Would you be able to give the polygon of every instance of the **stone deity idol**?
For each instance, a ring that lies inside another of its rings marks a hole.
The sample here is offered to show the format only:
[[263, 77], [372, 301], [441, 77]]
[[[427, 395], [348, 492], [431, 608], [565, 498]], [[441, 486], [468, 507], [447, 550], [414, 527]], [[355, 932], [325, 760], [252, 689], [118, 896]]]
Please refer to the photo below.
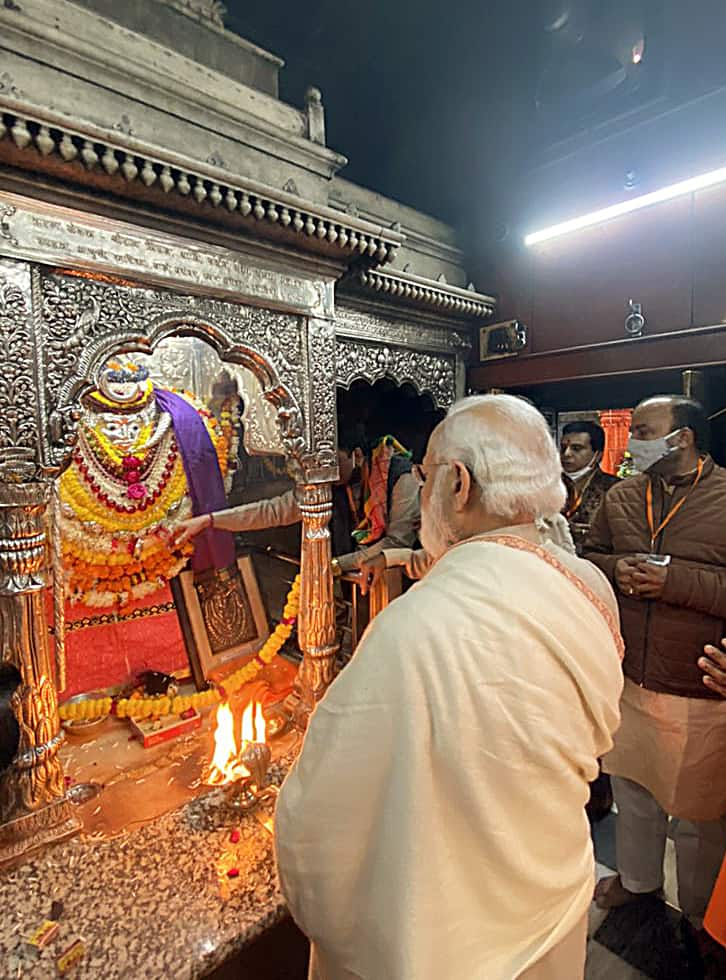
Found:
[[[175, 545], [170, 534], [170, 525], [207, 507], [212, 496], [224, 504], [228, 461], [236, 458], [234, 412], [222, 410], [219, 422], [193, 395], [155, 386], [144, 367], [112, 360], [101, 373], [97, 388], [85, 397], [77, 444], [69, 467], [60, 478], [62, 556], [66, 594], [70, 602], [69, 665], [72, 669], [74, 629], [87, 632], [86, 653], [81, 659], [88, 662], [89, 647], [97, 650], [101, 636], [97, 629], [112, 618], [115, 624], [130, 622], [160, 636], [148, 618], [168, 613], [171, 607], [167, 584], [192, 559], [194, 569], [227, 568], [235, 563], [233, 536], [213, 529], [197, 547]], [[132, 643], [124, 643], [122, 664], [129, 665], [134, 658], [128, 655], [143, 641], [137, 634]], [[88, 689], [88, 681], [78, 677], [69, 687]], [[181, 651], [178, 623], [174, 622], [173, 634]], [[174, 665], [155, 661], [153, 667]], [[110, 680], [93, 676], [94, 683]]]

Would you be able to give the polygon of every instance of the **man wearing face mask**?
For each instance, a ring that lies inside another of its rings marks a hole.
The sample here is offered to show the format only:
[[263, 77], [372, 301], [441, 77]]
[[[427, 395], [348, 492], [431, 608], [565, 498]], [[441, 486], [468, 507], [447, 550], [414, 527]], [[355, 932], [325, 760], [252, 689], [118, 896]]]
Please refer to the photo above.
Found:
[[578, 555], [582, 555], [582, 546], [595, 514], [599, 508], [606, 492], [617, 482], [617, 478], [603, 471], [600, 466], [605, 446], [605, 433], [600, 425], [591, 421], [578, 421], [567, 424], [563, 429], [560, 448], [562, 468], [572, 487], [571, 497], [564, 513], [568, 521]]
[[680, 907], [691, 924], [699, 928], [726, 846], [726, 774], [722, 751], [726, 741], [726, 703], [703, 682], [699, 662], [704, 646], [721, 640], [726, 616], [726, 472], [708, 456], [708, 426], [702, 405], [681, 396], [662, 396], [645, 400], [634, 410], [629, 451], [639, 475], [619, 483], [608, 492], [584, 545], [585, 556], [599, 566], [616, 586], [626, 649], [624, 662], [625, 686], [622, 701], [622, 724], [612, 752], [603, 760], [604, 770], [610, 773], [617, 807], [617, 876], [601, 881], [595, 893], [600, 908], [613, 908], [660, 892], [663, 885], [663, 860], [670, 816], [679, 818], [675, 839]]

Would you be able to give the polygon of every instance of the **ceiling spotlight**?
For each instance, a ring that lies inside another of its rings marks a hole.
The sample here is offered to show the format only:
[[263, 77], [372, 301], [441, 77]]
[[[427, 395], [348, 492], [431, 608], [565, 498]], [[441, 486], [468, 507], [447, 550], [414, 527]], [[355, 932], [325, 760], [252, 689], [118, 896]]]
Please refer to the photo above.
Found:
[[645, 48], [645, 39], [641, 38], [632, 48], [631, 53], [632, 64], [637, 65], [641, 63], [643, 59]]

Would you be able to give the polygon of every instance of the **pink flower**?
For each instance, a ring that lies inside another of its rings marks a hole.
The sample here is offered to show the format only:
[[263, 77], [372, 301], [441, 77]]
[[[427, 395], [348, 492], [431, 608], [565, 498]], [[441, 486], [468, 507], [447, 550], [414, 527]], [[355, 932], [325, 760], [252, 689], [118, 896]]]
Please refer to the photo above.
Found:
[[134, 469], [135, 470], [129, 470], [124, 474], [124, 478], [128, 484], [133, 484], [138, 483], [140, 479], [140, 474], [138, 470]]
[[147, 491], [144, 485], [139, 483], [131, 483], [127, 489], [127, 496], [133, 500], [141, 500], [147, 495]]
[[138, 469], [141, 465], [141, 461], [137, 457], [133, 456], [127, 456], [122, 459], [122, 464], [125, 469]]

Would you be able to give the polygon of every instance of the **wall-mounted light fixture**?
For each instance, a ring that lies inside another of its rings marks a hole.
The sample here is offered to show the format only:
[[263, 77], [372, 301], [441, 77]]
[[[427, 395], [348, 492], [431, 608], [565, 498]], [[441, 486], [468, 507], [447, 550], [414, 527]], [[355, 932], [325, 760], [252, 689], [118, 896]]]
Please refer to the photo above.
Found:
[[628, 308], [629, 312], [626, 317], [624, 326], [627, 335], [631, 337], [637, 337], [642, 336], [646, 323], [641, 304], [630, 299], [628, 302]]
[[519, 320], [512, 320], [480, 327], [480, 363], [496, 359], [511, 357], [520, 353], [527, 347], [529, 336], [527, 326]]
[[628, 213], [721, 183], [726, 181], [726, 166], [665, 187], [660, 189], [560, 223], [530, 234], [525, 237], [525, 245], [531, 246], [596, 224], [600, 224]]

